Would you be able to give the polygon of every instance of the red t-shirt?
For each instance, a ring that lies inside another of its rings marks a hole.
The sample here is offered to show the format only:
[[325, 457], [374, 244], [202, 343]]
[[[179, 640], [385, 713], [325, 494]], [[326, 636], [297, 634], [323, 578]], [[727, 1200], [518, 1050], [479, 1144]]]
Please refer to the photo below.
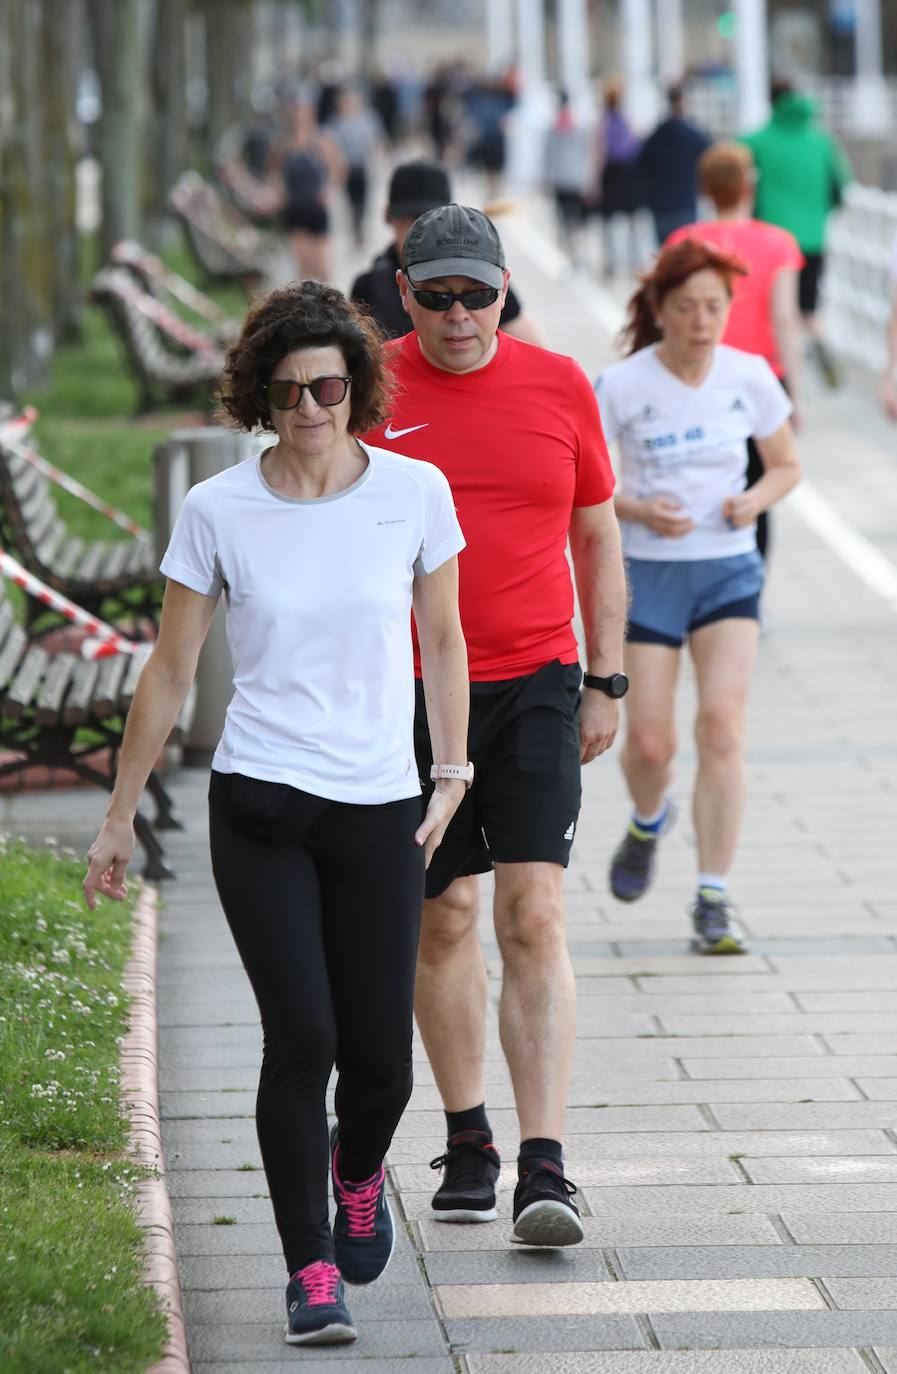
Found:
[[772, 294], [774, 280], [783, 269], [800, 269], [805, 262], [796, 238], [788, 231], [772, 224], [751, 220], [721, 220], [702, 222], [680, 228], [670, 235], [665, 246], [675, 244], [686, 238], [698, 238], [739, 257], [749, 269], [749, 275], [735, 279], [733, 303], [722, 343], [765, 358], [777, 376], [783, 376], [784, 370], [779, 354], [772, 323]]
[[471, 681], [495, 681], [530, 674], [556, 658], [566, 664], [577, 660], [577, 645], [572, 626], [573, 586], [565, 551], [572, 508], [603, 503], [613, 494], [614, 480], [592, 386], [575, 360], [517, 340], [499, 331], [496, 356], [483, 368], [460, 376], [435, 367], [424, 358], [415, 332], [387, 346], [388, 359], [398, 381], [390, 423], [361, 437], [375, 445], [437, 465], [450, 482], [467, 547], [459, 557], [461, 618], [467, 643]]

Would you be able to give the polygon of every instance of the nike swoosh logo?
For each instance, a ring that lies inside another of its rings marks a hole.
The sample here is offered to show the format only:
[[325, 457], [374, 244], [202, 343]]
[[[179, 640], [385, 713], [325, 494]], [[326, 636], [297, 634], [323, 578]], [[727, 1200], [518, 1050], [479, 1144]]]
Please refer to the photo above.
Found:
[[400, 429], [394, 429], [391, 423], [384, 429], [384, 436], [388, 439], [396, 439], [425, 427], [428, 427], [429, 421], [422, 424]]

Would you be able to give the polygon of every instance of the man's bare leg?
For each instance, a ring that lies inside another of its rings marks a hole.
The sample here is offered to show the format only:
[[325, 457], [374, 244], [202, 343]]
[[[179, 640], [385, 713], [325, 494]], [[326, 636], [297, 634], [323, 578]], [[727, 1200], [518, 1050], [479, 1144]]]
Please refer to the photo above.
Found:
[[484, 1070], [488, 984], [484, 959], [477, 932], [479, 880], [472, 875], [456, 879], [441, 896], [425, 901], [415, 989], [415, 1017], [446, 1112], [463, 1112], [484, 1102]]
[[562, 1141], [575, 1037], [575, 980], [567, 946], [563, 897], [563, 867], [549, 863], [517, 863], [495, 865], [495, 929], [503, 960], [503, 977], [500, 1007], [500, 1037], [512, 1078], [522, 1140], [538, 1137]]

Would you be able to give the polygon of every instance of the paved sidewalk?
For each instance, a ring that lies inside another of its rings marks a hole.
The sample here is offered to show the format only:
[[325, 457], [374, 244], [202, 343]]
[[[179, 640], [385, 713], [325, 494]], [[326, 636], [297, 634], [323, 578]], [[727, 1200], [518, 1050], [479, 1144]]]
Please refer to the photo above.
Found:
[[[159, 1005], [164, 1132], [192, 1357], [197, 1374], [274, 1374], [288, 1364], [321, 1372], [368, 1368], [381, 1374], [544, 1374], [897, 1374], [897, 891], [894, 837], [897, 820], [897, 618], [787, 506], [781, 513], [749, 734], [750, 800], [733, 886], [753, 942], [750, 956], [714, 962], [688, 953], [686, 909], [693, 881], [693, 839], [687, 815], [665, 843], [657, 886], [636, 909], [614, 903], [604, 873], [628, 811], [616, 763], [607, 759], [586, 769], [584, 806], [568, 887], [570, 934], [581, 1000], [566, 1157], [587, 1219], [585, 1245], [566, 1252], [525, 1252], [507, 1243], [516, 1127], [492, 1004], [489, 1050], [489, 1106], [506, 1167], [498, 1223], [474, 1228], [441, 1226], [427, 1219], [434, 1178], [426, 1163], [442, 1149], [444, 1124], [429, 1068], [418, 1051], [415, 1093], [390, 1155], [391, 1183], [404, 1225], [393, 1264], [378, 1286], [351, 1294], [358, 1344], [324, 1353], [289, 1349], [281, 1337], [284, 1276], [251, 1119], [261, 1043], [255, 1011], [208, 877], [203, 773], [180, 772], [172, 787], [189, 829], [165, 841], [180, 878], [164, 890]], [[882, 427], [859, 393], [815, 400], [802, 445], [815, 484], [885, 552], [893, 555], [897, 522], [897, 466]], [[551, 260], [508, 223], [510, 259], [526, 300], [592, 372], [610, 356], [607, 335], [587, 307], [587, 293], [551, 276]], [[105, 805], [102, 796], [79, 792], [6, 801], [4, 828], [85, 848]], [[690, 743], [691, 690], [686, 680], [682, 704], [682, 765], [676, 792], [685, 801], [694, 761]], [[499, 974], [486, 900], [482, 936]]]

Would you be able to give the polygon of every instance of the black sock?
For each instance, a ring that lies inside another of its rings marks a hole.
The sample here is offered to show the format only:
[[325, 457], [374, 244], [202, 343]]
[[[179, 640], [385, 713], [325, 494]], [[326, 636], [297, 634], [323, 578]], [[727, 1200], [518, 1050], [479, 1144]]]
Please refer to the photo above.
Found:
[[492, 1133], [485, 1108], [485, 1104], [481, 1103], [477, 1106], [461, 1112], [445, 1112], [447, 1127], [447, 1134], [449, 1139], [459, 1133], [473, 1130], [482, 1132], [492, 1139]]
[[357, 1183], [365, 1182], [372, 1178], [379, 1170], [383, 1160], [376, 1157], [350, 1153], [340, 1142], [339, 1150], [338, 1167], [339, 1178], [344, 1182]]
[[531, 1160], [536, 1159], [546, 1160], [555, 1165], [562, 1174], [563, 1170], [563, 1151], [561, 1142], [548, 1138], [530, 1138], [521, 1142], [518, 1158], [518, 1174], [522, 1176], [526, 1163]]

